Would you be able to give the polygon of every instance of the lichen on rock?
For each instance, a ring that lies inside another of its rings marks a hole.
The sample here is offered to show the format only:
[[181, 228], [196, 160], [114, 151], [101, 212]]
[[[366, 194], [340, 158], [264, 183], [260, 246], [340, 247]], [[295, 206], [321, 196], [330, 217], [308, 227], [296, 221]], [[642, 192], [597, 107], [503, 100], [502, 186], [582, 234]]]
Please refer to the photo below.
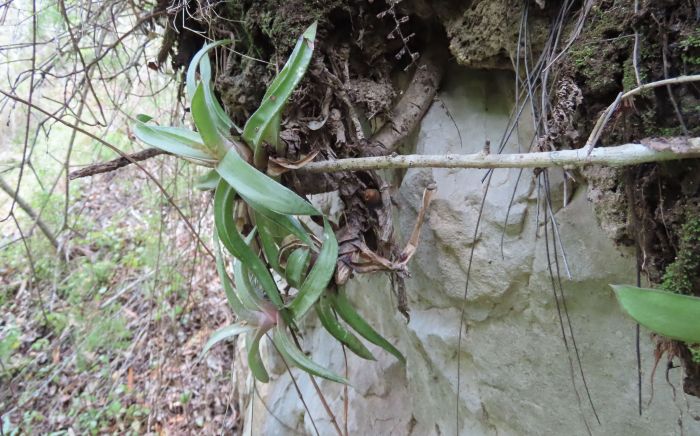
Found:
[[587, 188], [587, 199], [591, 202], [599, 224], [604, 233], [613, 241], [622, 242], [629, 239], [629, 222], [628, 205], [626, 193], [622, 185], [623, 171], [617, 168], [594, 166], [583, 168], [582, 172], [588, 183]]
[[[458, 63], [464, 66], [474, 68], [487, 68], [512, 69], [518, 41], [522, 41], [518, 36], [521, 29], [520, 25], [523, 9], [523, 2], [510, 0], [477, 0], [472, 2], [442, 2], [442, 6], [436, 8], [450, 40], [449, 48]], [[529, 23], [529, 45], [536, 48], [542, 47], [549, 29], [549, 20], [545, 14], [539, 14], [537, 8], [532, 8]], [[456, 3], [461, 4], [459, 8], [455, 7]]]

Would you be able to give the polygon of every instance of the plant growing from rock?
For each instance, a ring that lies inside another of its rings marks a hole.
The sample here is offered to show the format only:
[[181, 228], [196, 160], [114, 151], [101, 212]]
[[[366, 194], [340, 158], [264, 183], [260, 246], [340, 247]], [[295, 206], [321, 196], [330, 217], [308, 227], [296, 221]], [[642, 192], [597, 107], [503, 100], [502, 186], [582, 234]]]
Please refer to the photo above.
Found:
[[[381, 347], [403, 362], [403, 355], [358, 315], [343, 293], [332, 281], [338, 257], [338, 243], [328, 220], [309, 202], [262, 172], [268, 167], [268, 146], [280, 154], [285, 150], [279, 136], [281, 115], [288, 99], [305, 74], [313, 53], [316, 26], [315, 22], [303, 33], [284, 67], [269, 86], [259, 107], [241, 129], [233, 123], [215, 97], [211, 84], [211, 68], [207, 53], [211, 48], [230, 42], [226, 40], [207, 44], [194, 57], [186, 74], [186, 88], [191, 101], [191, 112], [197, 131], [151, 124], [148, 116], [138, 115], [134, 132], [141, 141], [198, 164], [213, 168], [199, 183], [201, 189], [215, 189], [214, 202], [216, 267], [230, 306], [239, 322], [216, 331], [205, 346], [204, 352], [223, 340], [245, 334], [248, 363], [255, 378], [263, 383], [270, 379], [259, 353], [260, 340], [271, 333], [272, 343], [285, 359], [308, 373], [344, 383], [345, 379], [316, 364], [302, 352], [296, 338], [297, 324], [314, 310], [327, 331], [356, 354], [366, 359], [375, 358], [357, 337], [338, 321], [335, 314], [365, 339]], [[299, 217], [320, 217], [323, 223], [323, 235], [315, 235], [308, 221]], [[233, 274], [233, 280], [229, 275], [229, 255]]]
[[700, 297], [679, 294], [662, 290], [641, 288], [627, 285], [612, 285], [622, 309], [640, 324], [654, 332], [668, 338], [691, 344], [700, 344]]
[[658, 289], [647, 289], [623, 285], [612, 285], [617, 297], [624, 311], [642, 325], [654, 332], [667, 338], [683, 342], [687, 345], [695, 363], [700, 363], [700, 301], [696, 289], [700, 273], [700, 221], [694, 208], [687, 212], [687, 220], [680, 230], [679, 245], [675, 260], [667, 266]]

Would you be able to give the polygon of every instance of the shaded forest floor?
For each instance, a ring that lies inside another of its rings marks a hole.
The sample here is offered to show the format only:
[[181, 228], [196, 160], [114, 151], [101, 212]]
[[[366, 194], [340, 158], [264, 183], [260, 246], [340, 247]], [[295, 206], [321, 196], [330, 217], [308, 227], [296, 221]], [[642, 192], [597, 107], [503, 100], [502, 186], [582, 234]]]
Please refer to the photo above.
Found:
[[[63, 264], [45, 245], [40, 234], [30, 240], [35, 273], [30, 270], [22, 243], [11, 244], [0, 255], [0, 323], [3, 333], [0, 337], [0, 407], [4, 434], [94, 434], [98, 433], [139, 434], [164, 431], [170, 435], [196, 431], [208, 434], [232, 431], [238, 421], [238, 411], [232, 409], [233, 346], [218, 346], [200, 361], [199, 354], [212, 331], [232, 321], [215, 273], [180, 219], [158, 199], [137, 167], [119, 172], [95, 177], [84, 185], [71, 211], [81, 215], [75, 231], [78, 236], [69, 242], [72, 258]], [[208, 196], [197, 192], [188, 204], [193, 217], [206, 217], [193, 223], [203, 236], [210, 234]], [[165, 172], [153, 161], [151, 170]]]

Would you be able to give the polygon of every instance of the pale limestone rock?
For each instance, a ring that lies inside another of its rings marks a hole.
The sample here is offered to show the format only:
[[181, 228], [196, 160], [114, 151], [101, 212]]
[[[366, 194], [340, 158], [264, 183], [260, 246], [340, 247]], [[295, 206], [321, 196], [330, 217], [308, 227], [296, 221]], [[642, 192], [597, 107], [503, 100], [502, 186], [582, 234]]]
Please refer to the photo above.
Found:
[[[689, 415], [700, 415], [700, 401], [695, 399], [680, 397], [675, 404], [661, 368], [655, 377], [655, 400], [648, 409], [651, 344], [644, 333], [642, 343], [645, 413], [638, 417], [634, 336], [635, 324], [620, 313], [608, 284], [634, 281], [633, 252], [617, 247], [599, 227], [583, 186], [578, 187], [566, 209], [562, 205], [561, 177], [554, 171], [551, 176], [555, 215], [572, 278], [567, 281], [559, 245], [557, 249], [567, 306], [586, 378], [602, 424], [596, 424], [582, 386], [575, 355], [570, 353], [580, 404], [572, 387], [571, 368], [563, 342], [548, 266], [541, 213], [537, 222], [537, 187], [530, 171], [524, 171], [515, 190], [519, 170], [498, 170], [492, 178], [477, 239], [465, 307], [465, 332], [462, 340], [460, 390], [457, 404], [457, 365], [459, 322], [475, 225], [484, 189], [481, 181], [485, 171], [434, 169], [407, 170], [398, 193], [397, 225], [404, 240], [411, 231], [424, 186], [433, 181], [439, 186], [406, 282], [412, 311], [409, 324], [395, 310], [396, 302], [384, 275], [366, 276], [348, 283], [348, 294], [368, 321], [405, 353], [408, 363], [404, 369], [393, 357], [372, 346], [378, 362], [366, 362], [348, 353], [349, 434], [418, 435], [456, 434], [455, 408], [460, 407], [459, 435], [585, 435], [584, 417], [595, 435], [678, 435], [678, 420], [682, 409], [685, 434], [700, 434], [700, 424]], [[414, 146], [417, 153], [476, 152], [489, 138], [495, 151], [503, 133], [512, 103], [512, 78], [508, 73], [480, 72], [452, 69], [440, 95], [443, 104], [434, 104], [423, 121]], [[287, 375], [276, 363], [272, 383], [257, 386], [272, 416], [256, 397], [253, 424], [257, 435], [314, 434], [313, 427]], [[304, 347], [318, 363], [344, 375], [343, 355], [340, 346], [312, 320], [305, 327]], [[307, 375], [293, 370], [321, 435], [335, 434]], [[325, 397], [343, 427], [343, 386], [320, 380]], [[524, 118], [519, 129], [507, 143], [505, 153], [529, 147], [532, 122]], [[238, 389], [245, 396], [253, 384], [238, 371]], [[456, 121], [464, 139], [462, 146], [445, 106]], [[514, 200], [505, 229], [504, 222], [511, 196]], [[680, 387], [680, 376], [676, 369], [671, 378]], [[572, 341], [565, 321], [569, 348]]]

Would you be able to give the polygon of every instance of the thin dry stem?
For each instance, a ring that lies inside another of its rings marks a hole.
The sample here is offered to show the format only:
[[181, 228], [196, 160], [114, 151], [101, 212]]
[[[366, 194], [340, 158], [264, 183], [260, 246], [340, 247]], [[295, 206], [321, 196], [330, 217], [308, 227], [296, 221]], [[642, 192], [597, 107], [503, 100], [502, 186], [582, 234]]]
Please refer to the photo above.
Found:
[[503, 154], [488, 154], [480, 153], [466, 154], [381, 156], [377, 157], [340, 159], [341, 160], [316, 162], [308, 164], [301, 170], [316, 173], [368, 170], [412, 168], [534, 168], [561, 167], [580, 167], [594, 164], [608, 166], [624, 166], [652, 162], [684, 159], [700, 157], [700, 138], [688, 139], [688, 147], [681, 152], [663, 151], [655, 151], [641, 144], [627, 144], [596, 149], [589, 155], [585, 149], [546, 152]]
[[585, 150], [590, 154], [601, 136], [604, 128], [608, 121], [619, 105], [621, 101], [643, 92], [646, 90], [662, 86], [667, 86], [700, 81], [700, 74], [677, 77], [644, 84], [624, 93], [620, 93], [613, 103], [606, 109], [596, 123], [584, 147]]

